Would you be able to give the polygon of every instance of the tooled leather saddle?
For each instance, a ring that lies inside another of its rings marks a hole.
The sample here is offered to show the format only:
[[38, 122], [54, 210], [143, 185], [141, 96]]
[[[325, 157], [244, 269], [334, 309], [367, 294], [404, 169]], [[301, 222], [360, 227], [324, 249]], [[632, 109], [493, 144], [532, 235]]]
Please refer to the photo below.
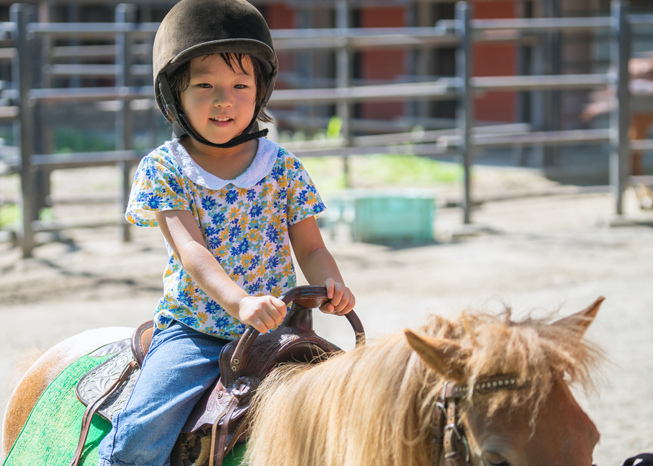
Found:
[[[249, 326], [239, 340], [231, 342], [224, 347], [219, 358], [220, 377], [195, 406], [174, 447], [171, 456], [171, 466], [205, 465], [220, 466], [224, 457], [237, 443], [245, 441], [247, 437], [247, 420], [251, 399], [262, 380], [279, 364], [291, 362], [317, 363], [340, 351], [337, 346], [318, 336], [313, 330], [312, 311], [328, 301], [325, 288], [318, 286], [305, 286], [292, 289], [281, 298], [287, 304], [292, 303], [283, 322], [277, 329], [262, 335]], [[115, 343], [125, 347], [114, 356], [92, 370], [81, 379], [77, 387], [77, 396], [87, 407], [83, 420], [79, 444], [70, 466], [78, 466], [92, 418], [95, 412], [109, 420], [118, 412], [123, 409], [130, 394], [151, 341], [153, 322], [148, 322], [137, 329], [130, 341]], [[352, 311], [346, 315], [356, 335], [356, 345], [364, 344], [365, 338], [362, 325], [356, 314]]]

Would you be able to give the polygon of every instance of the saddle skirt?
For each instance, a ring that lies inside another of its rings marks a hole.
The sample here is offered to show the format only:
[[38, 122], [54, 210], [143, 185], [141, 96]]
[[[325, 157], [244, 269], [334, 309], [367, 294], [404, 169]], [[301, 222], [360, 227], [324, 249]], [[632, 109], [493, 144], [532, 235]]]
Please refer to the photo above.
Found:
[[94, 354], [98, 356], [104, 355], [117, 354], [84, 375], [76, 387], [76, 393], [79, 400], [86, 406], [92, 405], [103, 397], [107, 392], [120, 378], [125, 368], [134, 360], [134, 367], [125, 383], [121, 384], [98, 408], [97, 413], [111, 422], [113, 416], [124, 409], [139, 375], [141, 365], [151, 343], [153, 328], [153, 321], [148, 321], [137, 328], [131, 338], [115, 342], [96, 350]]
[[[134, 358], [130, 345], [130, 339], [113, 343], [114, 347], [121, 348], [117, 354], [91, 370], [81, 378], [76, 388], [77, 397], [86, 406], [93, 403], [104, 395], [111, 386], [118, 380], [124, 369]], [[136, 368], [130, 376], [126, 384], [121, 387], [102, 404], [96, 413], [110, 421], [116, 414], [124, 409], [138, 377], [140, 369]]]

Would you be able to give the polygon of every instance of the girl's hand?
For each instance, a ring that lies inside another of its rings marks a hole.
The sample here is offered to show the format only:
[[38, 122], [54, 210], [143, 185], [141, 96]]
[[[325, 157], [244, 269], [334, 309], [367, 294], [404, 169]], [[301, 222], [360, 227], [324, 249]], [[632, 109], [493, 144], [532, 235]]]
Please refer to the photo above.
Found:
[[331, 300], [320, 307], [321, 311], [328, 314], [341, 315], [345, 315], [353, 309], [355, 304], [355, 298], [352, 292], [342, 282], [336, 282], [329, 277], [325, 282], [327, 297]]
[[244, 324], [254, 327], [259, 333], [263, 334], [275, 328], [282, 323], [287, 311], [285, 303], [276, 297], [267, 295], [259, 297], [251, 296], [246, 296], [238, 302], [238, 320]]

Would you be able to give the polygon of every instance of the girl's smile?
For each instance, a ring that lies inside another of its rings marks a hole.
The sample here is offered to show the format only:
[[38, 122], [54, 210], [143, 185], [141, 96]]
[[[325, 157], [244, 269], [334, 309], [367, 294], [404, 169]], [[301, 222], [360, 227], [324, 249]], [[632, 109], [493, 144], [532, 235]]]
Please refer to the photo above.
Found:
[[218, 117], [216, 118], [211, 118], [211, 122], [212, 121], [219, 127], [226, 127], [234, 121], [232, 118], [226, 117]]

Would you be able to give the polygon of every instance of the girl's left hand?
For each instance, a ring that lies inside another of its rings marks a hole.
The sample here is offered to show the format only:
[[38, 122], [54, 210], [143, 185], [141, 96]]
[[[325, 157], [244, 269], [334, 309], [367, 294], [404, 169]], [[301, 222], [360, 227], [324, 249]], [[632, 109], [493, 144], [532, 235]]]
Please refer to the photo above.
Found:
[[330, 278], [328, 278], [325, 282], [327, 297], [331, 300], [320, 307], [321, 311], [328, 314], [340, 315], [345, 315], [353, 309], [355, 304], [355, 298], [352, 292], [342, 282], [337, 282]]

